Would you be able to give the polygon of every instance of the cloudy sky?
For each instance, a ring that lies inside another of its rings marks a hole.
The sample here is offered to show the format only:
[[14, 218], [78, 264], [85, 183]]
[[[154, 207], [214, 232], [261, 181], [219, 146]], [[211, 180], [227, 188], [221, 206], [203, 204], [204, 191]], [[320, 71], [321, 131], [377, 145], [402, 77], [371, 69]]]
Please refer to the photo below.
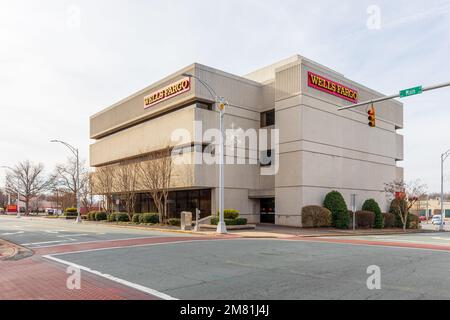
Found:
[[[345, 74], [349, 78], [387, 94], [420, 84], [429, 85], [450, 81], [450, 5], [448, 1], [372, 1], [192, 0], [173, 0], [167, 1], [145, 0], [44, 1], [0, 0], [0, 165], [14, 165], [17, 161], [27, 159], [45, 164], [48, 171], [58, 162], [64, 161], [66, 152], [63, 146], [50, 144], [49, 140], [59, 138], [79, 147], [83, 157], [88, 158], [89, 132], [89, 116], [194, 61], [240, 75], [295, 54], [300, 54]], [[406, 180], [421, 179], [433, 191], [439, 191], [440, 154], [450, 147], [450, 87], [405, 99], [405, 159], [404, 163]], [[446, 173], [450, 177], [450, 159]], [[376, 19], [378, 12], [381, 19], [379, 25]]]

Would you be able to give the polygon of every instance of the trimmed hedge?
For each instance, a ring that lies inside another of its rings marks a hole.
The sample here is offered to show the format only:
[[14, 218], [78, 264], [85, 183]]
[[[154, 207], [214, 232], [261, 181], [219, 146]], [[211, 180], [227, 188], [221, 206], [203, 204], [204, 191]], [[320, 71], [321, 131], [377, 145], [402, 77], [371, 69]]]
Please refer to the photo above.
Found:
[[332, 217], [331, 211], [326, 208], [319, 206], [312, 205], [310, 206], [306, 206], [302, 208], [301, 218], [302, 220], [302, 227], [306, 228], [321, 227], [330, 227], [332, 223]]
[[[240, 225], [246, 225], [248, 221], [244, 218], [238, 218], [234, 219], [224, 219], [225, 225], [229, 226]], [[213, 218], [211, 218], [211, 225], [218, 225], [219, 219], [220, 218], [215, 217]]]
[[117, 220], [116, 213], [111, 213], [110, 215], [109, 213], [108, 220], [108, 221], [112, 222], [116, 222]]
[[156, 224], [159, 223], [159, 215], [155, 213], [144, 213], [142, 216], [141, 222], [144, 223]]
[[344, 199], [341, 194], [337, 191], [332, 191], [325, 196], [324, 203], [324, 207], [331, 211], [332, 215], [332, 226], [341, 229], [348, 229], [349, 225], [349, 218], [347, 206]]
[[[399, 206], [406, 206], [406, 200], [401, 200], [395, 199], [391, 201], [389, 212], [393, 214], [394, 214], [395, 220], [394, 226], [397, 228], [403, 228], [403, 224], [401, 220], [401, 213], [399, 209]], [[406, 228], [409, 229], [410, 227], [410, 222], [411, 222], [409, 218], [410, 214], [408, 214], [406, 225]]]
[[168, 225], [173, 226], [181, 226], [181, 219], [176, 218], [172, 218], [168, 220]]
[[374, 226], [375, 220], [375, 213], [371, 211], [358, 211], [355, 213], [356, 221], [356, 227], [359, 228], [371, 228]]
[[104, 212], [96, 212], [95, 215], [95, 220], [98, 221], [106, 221], [107, 219], [108, 218], [106, 213]]
[[362, 207], [362, 211], [370, 211], [374, 213], [375, 214], [375, 218], [373, 227], [377, 229], [381, 229], [384, 227], [383, 216], [380, 208], [377, 202], [373, 199], [369, 199], [364, 202], [364, 203]]
[[385, 228], [393, 228], [395, 225], [395, 219], [394, 214], [390, 213], [383, 213], [384, 227]]
[[[238, 210], [232, 209], [224, 209], [224, 219], [235, 219], [239, 217], [240, 212]], [[220, 214], [219, 210], [218, 212], [217, 210], [217, 216], [221, 215]]]
[[66, 208], [66, 209], [64, 213], [65, 216], [68, 217], [77, 217], [78, 215], [78, 213], [77, 208]]
[[129, 222], [129, 217], [127, 213], [117, 213], [116, 216], [116, 221], [121, 222]]
[[141, 224], [142, 218], [142, 214], [133, 214], [132, 218], [132, 222], [135, 223], [139, 224], [140, 222]]

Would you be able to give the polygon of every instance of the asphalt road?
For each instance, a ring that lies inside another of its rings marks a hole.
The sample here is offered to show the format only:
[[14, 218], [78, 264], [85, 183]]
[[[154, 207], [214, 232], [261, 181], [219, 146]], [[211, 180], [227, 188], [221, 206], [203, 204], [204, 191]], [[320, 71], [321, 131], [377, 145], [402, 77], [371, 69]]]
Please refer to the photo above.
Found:
[[39, 248], [74, 243], [82, 243], [86, 242], [138, 238], [173, 236], [179, 236], [175, 233], [165, 233], [154, 231], [143, 230], [127, 228], [118, 228], [107, 226], [88, 224], [75, 224], [73, 220], [64, 220], [60, 219], [56, 220], [39, 218], [27, 217], [17, 218], [9, 216], [0, 216], [0, 239], [11, 241], [17, 244], [31, 248]]
[[[370, 299], [450, 299], [450, 279], [447, 275], [450, 265], [450, 254], [446, 252], [340, 244], [297, 241], [240, 239], [240, 240], [216, 240], [204, 242], [191, 242], [57, 255], [58, 258], [157, 290], [177, 299]], [[367, 268], [372, 265], [380, 266], [381, 272], [381, 290], [368, 290], [366, 283], [368, 277]]]
[[[165, 298], [204, 300], [209, 299], [223, 299], [228, 300], [251, 299], [259, 300], [270, 299], [450, 299], [450, 278], [447, 273], [450, 268], [450, 251], [443, 251], [382, 245], [387, 242], [414, 244], [442, 245], [450, 247], [450, 235], [446, 233], [428, 233], [381, 236], [345, 237], [328, 238], [329, 242], [347, 239], [371, 241], [381, 245], [367, 245], [359, 243], [335, 243], [295, 238], [291, 240], [269, 239], [242, 239], [186, 240], [169, 243], [156, 243], [123, 247], [89, 249], [78, 252], [53, 254], [44, 257], [51, 263], [76, 266], [92, 274], [136, 288], [143, 288], [148, 292], [155, 292], [157, 296]], [[77, 225], [72, 222], [60, 221], [44, 221], [40, 219], [17, 219], [0, 217], [0, 237], [34, 248], [56, 246], [61, 244], [145, 237], [173, 237], [179, 234], [119, 228], [87, 224]], [[381, 272], [381, 290], [368, 290], [367, 283], [369, 266], [378, 266]]]

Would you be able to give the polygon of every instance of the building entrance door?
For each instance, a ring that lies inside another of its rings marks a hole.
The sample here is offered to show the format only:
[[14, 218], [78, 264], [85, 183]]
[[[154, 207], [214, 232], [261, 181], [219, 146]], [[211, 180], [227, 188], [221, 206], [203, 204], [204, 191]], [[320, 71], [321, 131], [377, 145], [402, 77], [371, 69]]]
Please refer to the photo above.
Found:
[[268, 198], [264, 199], [260, 199], [260, 222], [263, 223], [270, 223], [274, 224], [275, 222], [275, 198]]

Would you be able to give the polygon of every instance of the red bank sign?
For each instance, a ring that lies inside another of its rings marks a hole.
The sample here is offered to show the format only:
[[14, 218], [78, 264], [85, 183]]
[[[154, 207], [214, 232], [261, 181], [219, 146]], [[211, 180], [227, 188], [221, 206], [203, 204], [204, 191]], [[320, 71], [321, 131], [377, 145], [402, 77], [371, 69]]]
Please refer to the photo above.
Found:
[[316, 74], [312, 72], [308, 72], [308, 86], [319, 90], [336, 96], [351, 102], [356, 103], [358, 102], [358, 92], [355, 90], [336, 82]]
[[144, 107], [145, 109], [155, 105], [161, 102], [183, 93], [190, 90], [190, 78], [186, 77], [159, 90], [152, 93], [144, 98]]

